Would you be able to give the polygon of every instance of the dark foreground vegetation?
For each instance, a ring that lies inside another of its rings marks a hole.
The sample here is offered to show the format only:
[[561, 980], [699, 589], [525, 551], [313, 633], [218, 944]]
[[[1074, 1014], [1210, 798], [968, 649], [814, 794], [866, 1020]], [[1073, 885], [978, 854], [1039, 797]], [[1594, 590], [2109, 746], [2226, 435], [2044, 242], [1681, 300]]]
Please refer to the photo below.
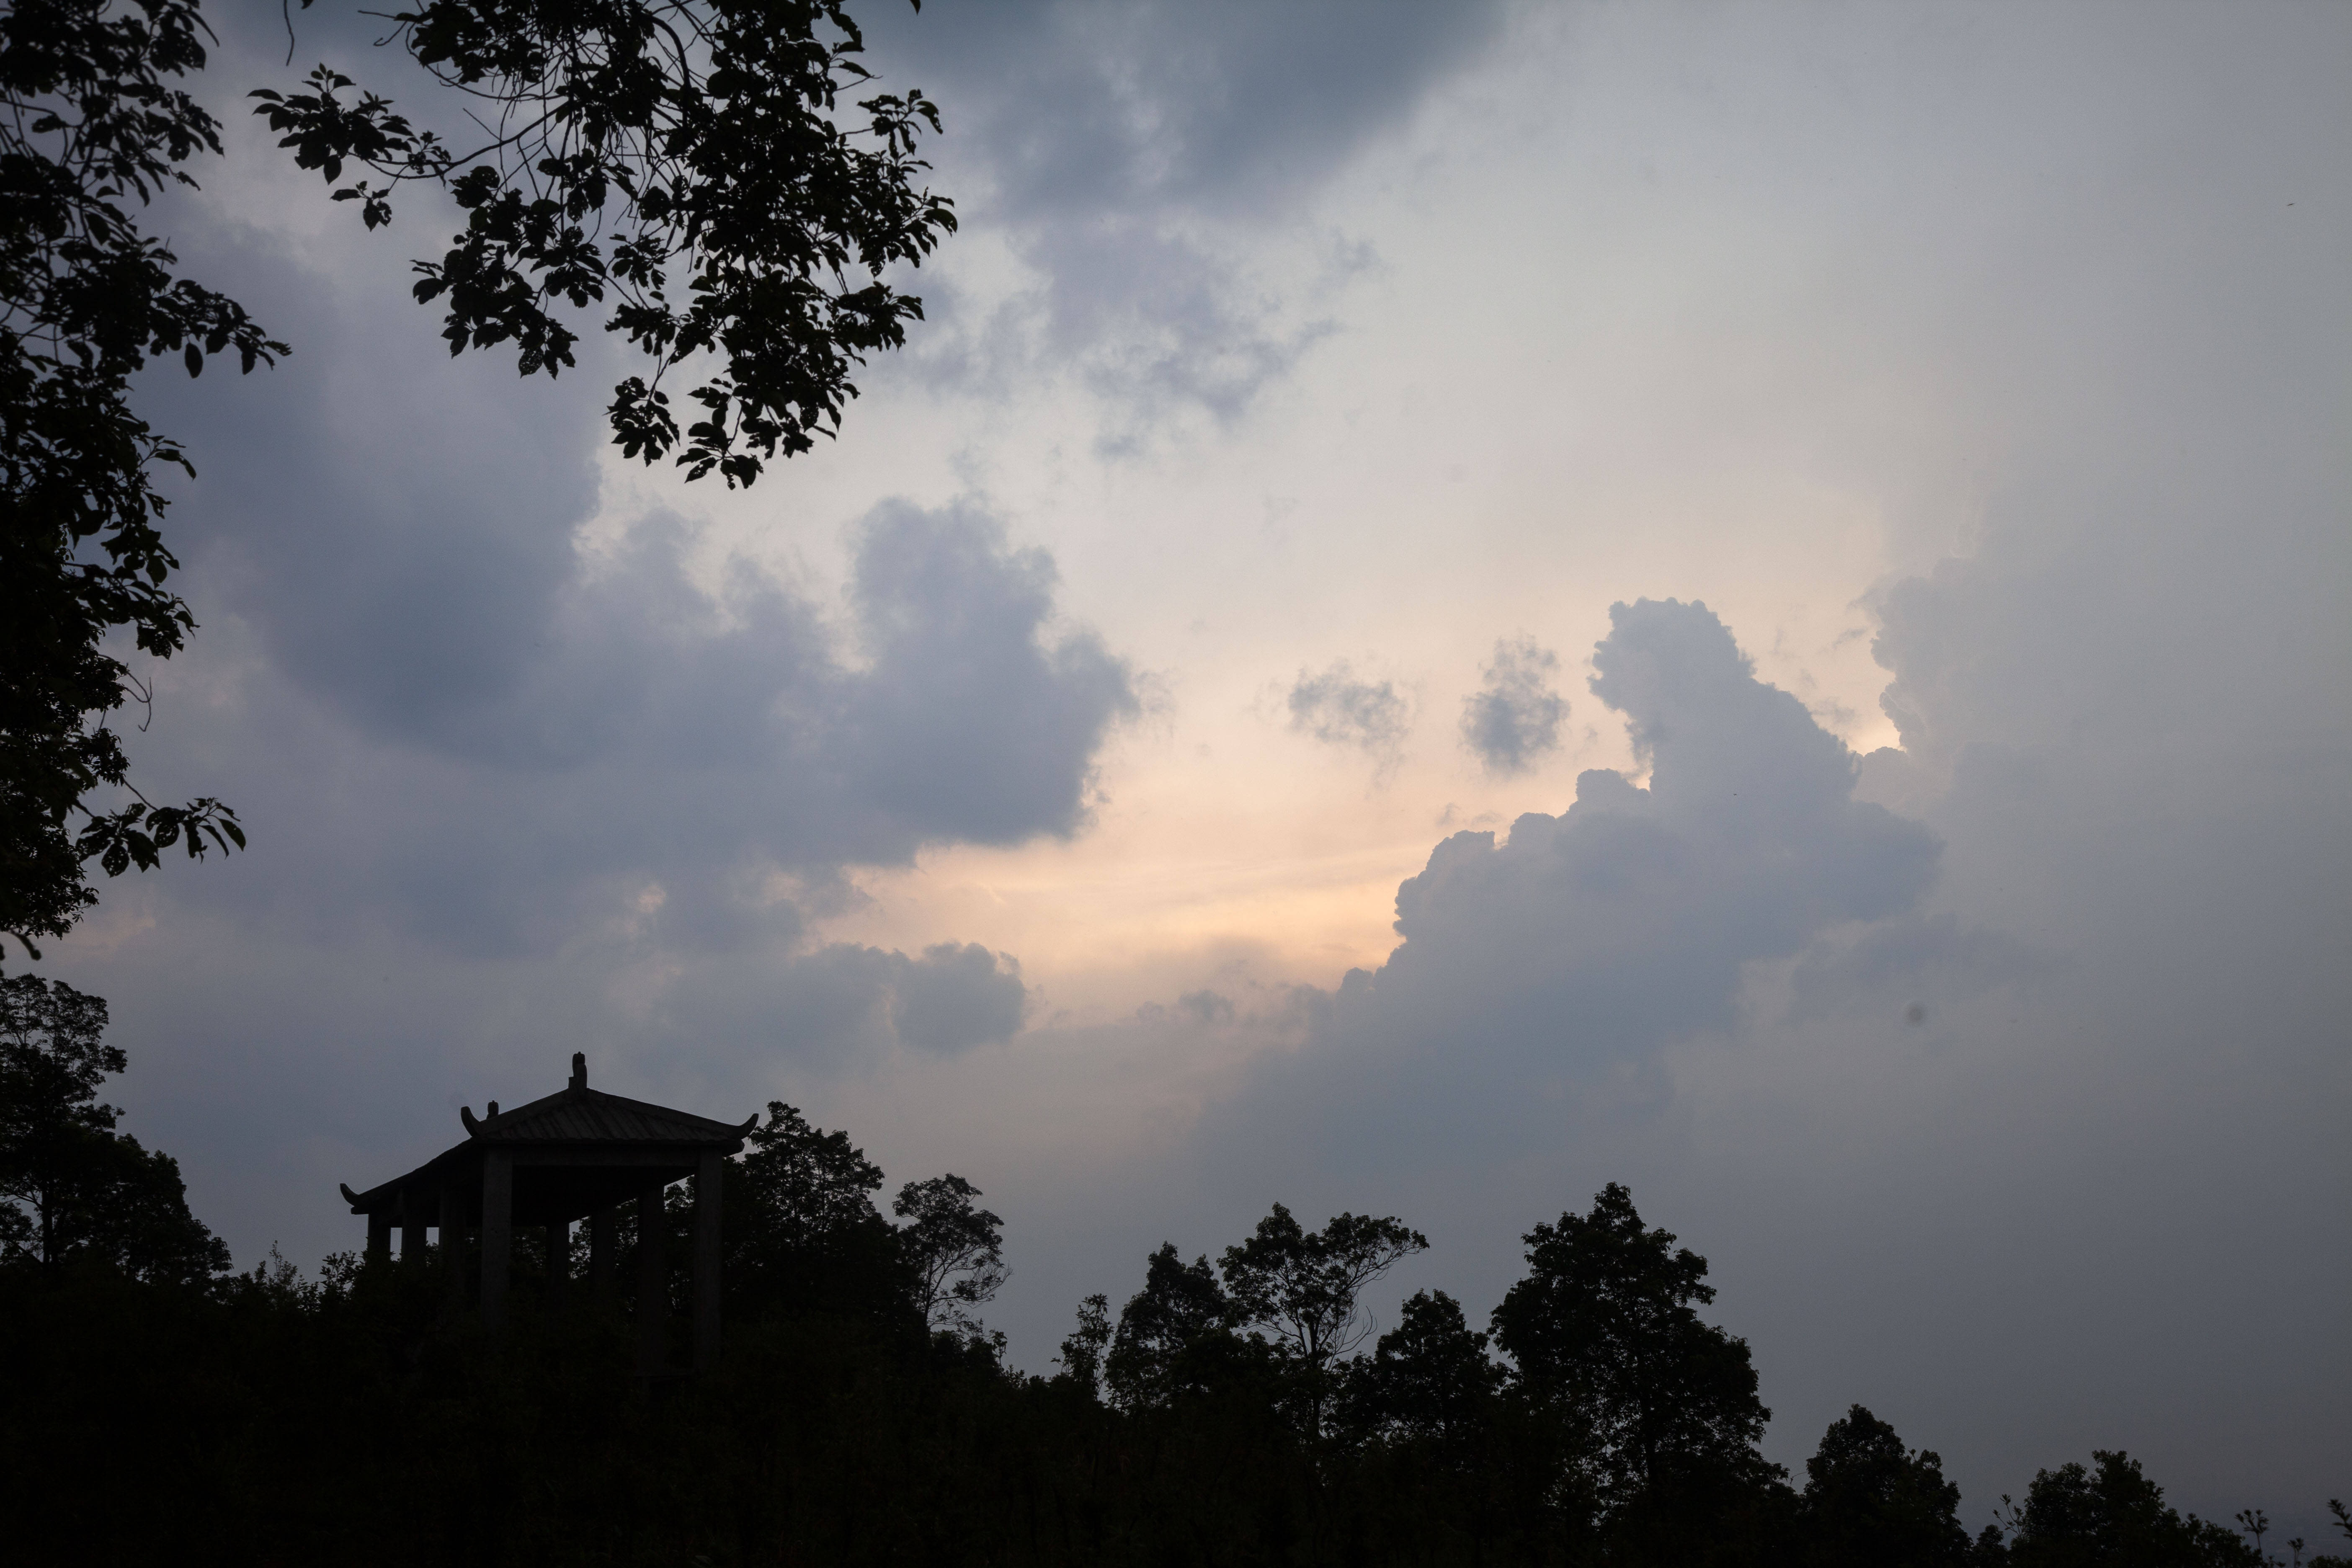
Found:
[[[1767, 1417], [1746, 1343], [1704, 1321], [1706, 1263], [1643, 1221], [1622, 1186], [1528, 1234], [1528, 1269], [1481, 1331], [1444, 1293], [1418, 1293], [1375, 1339], [1358, 1297], [1424, 1240], [1397, 1220], [1343, 1215], [1309, 1232], [1280, 1206], [1215, 1262], [1161, 1247], [1123, 1309], [1089, 1298], [1049, 1378], [1014, 1372], [974, 1314], [1003, 1279], [1000, 1223], [955, 1176], [908, 1184], [886, 1217], [874, 1202], [883, 1176], [847, 1140], [777, 1104], [729, 1173], [725, 1358], [701, 1380], [640, 1378], [628, 1309], [523, 1249], [511, 1326], [494, 1339], [448, 1302], [450, 1256], [331, 1259], [315, 1280], [276, 1260], [240, 1276], [186, 1205], [176, 1165], [121, 1135], [96, 1089], [124, 1060], [102, 1043], [103, 1002], [23, 975], [0, 982], [0, 1316], [12, 1363], [0, 1416], [0, 1510], [16, 1562], [237, 1563], [1527, 1563], [2181, 1568], [2293, 1562], [2352, 1568], [2270, 1533], [2257, 1511], [2231, 1527], [2177, 1513], [2136, 1462], [2117, 1452], [2042, 1471], [1973, 1539], [1938, 1462], [1858, 1405], [1829, 1427], [1801, 1477], [1765, 1462], [1756, 1447]], [[689, 1212], [678, 1194], [662, 1221], [682, 1244]]]

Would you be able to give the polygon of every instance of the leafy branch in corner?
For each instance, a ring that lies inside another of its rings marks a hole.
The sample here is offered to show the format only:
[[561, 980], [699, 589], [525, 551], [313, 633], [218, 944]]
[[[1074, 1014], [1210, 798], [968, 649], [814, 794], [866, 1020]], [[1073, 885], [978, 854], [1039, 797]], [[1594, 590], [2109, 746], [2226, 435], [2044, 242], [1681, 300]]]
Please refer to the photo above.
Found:
[[233, 354], [246, 373], [287, 353], [231, 299], [177, 275], [173, 252], [140, 230], [134, 211], [172, 185], [195, 185], [182, 163], [222, 148], [215, 120], [172, 80], [203, 68], [210, 32], [193, 0], [19, 0], [0, 16], [0, 931], [37, 954], [36, 939], [63, 935], [96, 899], [82, 868], [93, 857], [110, 873], [152, 865], [176, 841], [194, 855], [244, 842], [233, 810], [208, 797], [180, 807], [137, 804], [101, 815], [84, 803], [100, 786], [130, 787], [121, 740], [104, 721], [139, 688], [128, 667], [104, 646], [117, 628], [130, 628], [140, 653], [169, 658], [195, 624], [184, 602], [164, 585], [178, 563], [156, 527], [167, 505], [151, 480], [161, 467], [194, 472], [184, 449], [131, 413], [129, 380], [151, 360], [173, 355], [195, 376], [210, 356]]
[[[441, 259], [415, 262], [417, 300], [442, 303], [451, 354], [511, 342], [523, 376], [574, 367], [577, 335], [562, 313], [608, 304], [604, 325], [654, 360], [651, 374], [622, 380], [608, 410], [616, 445], [648, 464], [672, 454], [691, 480], [717, 470], [731, 487], [753, 483], [766, 460], [795, 455], [838, 430], [855, 368], [872, 353], [899, 347], [923, 304], [884, 279], [895, 265], [917, 266], [957, 225], [950, 200], [918, 187], [919, 134], [940, 130], [938, 108], [919, 90], [856, 99], [861, 123], [843, 113], [842, 94], [874, 77], [857, 59], [864, 39], [840, 0], [588, 0], [556, 7], [533, 0], [429, 0], [392, 16], [390, 37], [439, 83], [464, 99], [479, 136], [462, 152], [324, 64], [296, 92], [256, 91], [256, 108], [303, 169], [316, 169], [372, 230], [390, 222], [398, 187], [422, 181], [446, 188], [467, 218]], [[683, 430], [662, 381], [683, 360], [720, 355], [724, 366], [686, 395], [697, 410]]]

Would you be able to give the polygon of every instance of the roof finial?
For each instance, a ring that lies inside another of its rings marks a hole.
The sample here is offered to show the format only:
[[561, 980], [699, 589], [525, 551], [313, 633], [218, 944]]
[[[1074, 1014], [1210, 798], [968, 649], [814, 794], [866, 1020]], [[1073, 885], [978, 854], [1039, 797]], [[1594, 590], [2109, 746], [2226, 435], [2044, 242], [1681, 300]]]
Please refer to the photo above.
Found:
[[587, 1078], [584, 1052], [575, 1052], [572, 1058], [571, 1088], [581, 1089], [586, 1087]]

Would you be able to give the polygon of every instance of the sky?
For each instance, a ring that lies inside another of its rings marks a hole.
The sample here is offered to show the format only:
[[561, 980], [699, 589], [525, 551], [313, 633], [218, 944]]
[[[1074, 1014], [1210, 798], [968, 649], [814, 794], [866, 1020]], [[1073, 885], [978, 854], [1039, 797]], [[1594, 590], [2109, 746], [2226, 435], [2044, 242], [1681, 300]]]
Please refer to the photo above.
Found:
[[1713, 1264], [1717, 1319], [1752, 1344], [1783, 1464], [1856, 1401], [1942, 1455], [1974, 1524], [2040, 1468], [2119, 1447], [2209, 1517], [2256, 1505], [2313, 1542], [2352, 1473], [2352, 10], [2320, 5], [866, 5], [872, 67], [941, 106], [932, 176], [964, 227], [912, 280], [929, 320], [867, 370], [841, 437], [737, 492], [622, 462], [601, 423], [622, 360], [591, 332], [576, 374], [524, 383], [496, 355], [450, 360], [405, 282], [451, 224], [423, 198], [373, 237], [241, 116], [240, 95], [325, 59], [399, 100], [416, 85], [357, 23], [278, 7], [226, 5], [205, 92], [233, 121], [227, 154], [155, 216], [193, 274], [242, 300], [295, 353], [266, 374], [152, 377], [142, 406], [195, 460], [168, 521], [201, 631], [166, 667], [134, 758], [151, 796], [223, 795], [248, 826], [247, 854], [106, 884], [100, 910], [33, 967], [110, 1000], [128, 1130], [179, 1156], [195, 1208], [248, 1266], [274, 1245], [302, 1264], [361, 1242], [335, 1184], [372, 1185], [457, 1139], [457, 1107], [551, 1092], [580, 1049], [597, 1085], [734, 1121], [779, 1098], [851, 1134], [898, 1182], [956, 1171], [1004, 1218], [1013, 1280], [987, 1316], [1041, 1373], [1085, 1294], [1129, 1295], [1160, 1241], [1213, 1255], [1269, 1207], [1397, 1214], [1432, 1239], [1374, 1304], [1440, 1287], [1480, 1317], [1518, 1274], [1522, 1233], [1614, 1182]]

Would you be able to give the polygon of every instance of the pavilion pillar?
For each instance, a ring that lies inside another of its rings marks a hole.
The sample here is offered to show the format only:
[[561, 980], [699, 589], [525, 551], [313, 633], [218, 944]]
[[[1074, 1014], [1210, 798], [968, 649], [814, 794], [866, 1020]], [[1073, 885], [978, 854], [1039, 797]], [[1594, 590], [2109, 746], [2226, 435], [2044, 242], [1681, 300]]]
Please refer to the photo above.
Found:
[[547, 1225], [547, 1260], [548, 1276], [546, 1292], [551, 1304], [562, 1302], [566, 1296], [571, 1268], [571, 1226], [569, 1220], [557, 1220]]
[[654, 1180], [642, 1188], [637, 1202], [638, 1268], [637, 1273], [637, 1358], [639, 1373], [650, 1375], [663, 1371], [667, 1360], [666, 1328], [668, 1286], [666, 1219], [663, 1202], [664, 1184]]
[[589, 1283], [591, 1295], [600, 1300], [609, 1299], [614, 1289], [614, 1214], [611, 1205], [593, 1210], [588, 1219], [589, 1263]]
[[494, 1148], [484, 1152], [482, 1202], [481, 1317], [486, 1327], [496, 1330], [504, 1325], [511, 1258], [513, 1163], [509, 1151]]
[[391, 1248], [390, 1242], [392, 1225], [389, 1211], [372, 1211], [367, 1215], [367, 1232], [366, 1257], [372, 1263], [389, 1260]]
[[452, 1307], [461, 1307], [466, 1298], [466, 1245], [467, 1195], [463, 1188], [453, 1185], [441, 1191], [439, 1226], [443, 1260], [446, 1272], [445, 1286], [447, 1300]]
[[698, 1373], [716, 1364], [720, 1334], [721, 1212], [723, 1154], [715, 1147], [699, 1152], [695, 1189], [693, 1270], [694, 1365]]
[[400, 1220], [400, 1258], [404, 1266], [422, 1262], [425, 1247], [425, 1220], [421, 1205], [404, 1191], [401, 1199]]

